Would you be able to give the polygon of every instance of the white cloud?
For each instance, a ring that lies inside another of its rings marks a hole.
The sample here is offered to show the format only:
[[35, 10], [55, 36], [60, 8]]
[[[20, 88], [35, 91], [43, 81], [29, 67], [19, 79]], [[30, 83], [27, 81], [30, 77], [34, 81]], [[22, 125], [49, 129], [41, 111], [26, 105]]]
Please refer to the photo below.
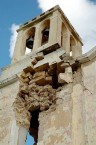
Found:
[[84, 45], [83, 50], [83, 52], [85, 52], [89, 50], [96, 45], [96, 4], [92, 2], [89, 0], [47, 0], [49, 1], [45, 0], [38, 0], [39, 6], [42, 10], [43, 11], [45, 11], [58, 4], [59, 4], [63, 11], [79, 34], [83, 40]]
[[19, 27], [19, 25], [13, 24], [12, 25], [10, 29], [11, 31], [10, 43], [10, 47], [9, 50], [10, 54], [10, 58], [12, 58], [14, 50], [16, 40], [17, 36], [17, 32], [16, 31]]

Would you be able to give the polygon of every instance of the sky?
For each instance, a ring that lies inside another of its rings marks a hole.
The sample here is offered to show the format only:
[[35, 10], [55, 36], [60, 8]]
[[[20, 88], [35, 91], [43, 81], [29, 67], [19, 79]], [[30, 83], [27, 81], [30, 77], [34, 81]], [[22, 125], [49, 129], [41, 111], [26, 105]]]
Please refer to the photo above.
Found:
[[[18, 25], [22, 24], [38, 15], [42, 12], [40, 8], [39, 9], [38, 4], [36, 0], [26, 0], [28, 1], [24, 0], [0, 0], [0, 68], [5, 66], [11, 63], [11, 60], [10, 55], [12, 56], [12, 54], [10, 54], [10, 48], [13, 45], [12, 42], [14, 39], [13, 34], [14, 33], [16, 33], [16, 29], [14, 29], [18, 27]], [[14, 35], [15, 37], [16, 35], [16, 34]], [[11, 43], [10, 41], [11, 39]]]
[[[16, 1], [10, 0], [0, 0], [0, 68], [4, 67], [10, 64], [14, 49], [16, 38], [17, 36], [16, 29], [18, 29], [20, 24], [22, 24], [37, 16], [43, 12], [58, 4], [59, 4], [62, 9], [74, 27], [81, 37], [84, 44], [83, 49], [83, 53], [87, 52], [88, 51], [93, 48], [96, 44], [96, 0], [26, 0], [14, 0]], [[26, 145], [32, 145], [32, 142], [30, 138], [29, 138]]]

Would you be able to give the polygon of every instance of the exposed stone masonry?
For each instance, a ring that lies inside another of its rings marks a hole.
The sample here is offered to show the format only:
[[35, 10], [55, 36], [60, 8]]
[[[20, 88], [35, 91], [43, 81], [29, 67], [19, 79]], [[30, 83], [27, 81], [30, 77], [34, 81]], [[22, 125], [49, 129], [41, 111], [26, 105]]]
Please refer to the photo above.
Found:
[[[23, 70], [23, 71], [18, 77], [20, 83], [19, 87], [19, 91], [17, 95], [17, 97], [14, 103], [14, 106], [16, 114], [16, 119], [18, 124], [28, 129], [30, 125], [31, 115], [29, 114], [38, 109], [40, 109], [40, 111], [44, 111], [49, 109], [52, 105], [56, 104], [56, 89], [64, 84], [73, 82], [73, 79], [72, 70], [74, 71], [78, 65], [78, 63], [71, 57], [64, 54], [60, 56], [60, 60], [59, 62], [55, 62], [50, 65], [48, 65], [50, 64], [45, 62], [45, 63], [38, 66], [38, 60], [39, 62], [39, 63], [43, 61], [41, 60], [45, 58], [41, 56], [43, 55], [41, 53], [32, 60], [32, 64], [35, 66], [29, 66]], [[37, 68], [36, 66], [37, 64]], [[45, 57], [46, 59], [46, 56]]]
[[[19, 92], [17, 96], [16, 100], [14, 104], [16, 114], [17, 122], [20, 126], [24, 125], [24, 127], [29, 128], [31, 116], [30, 117], [30, 112], [36, 111], [35, 110], [40, 108], [40, 111], [43, 111], [49, 109], [49, 106], [55, 103], [56, 90], [52, 88], [52, 86], [48, 84], [47, 84], [44, 86], [43, 87], [39, 85], [38, 84], [37, 86], [38, 82], [34, 77], [37, 75], [35, 73], [33, 76], [34, 79], [29, 79], [33, 77], [32, 76], [31, 73], [27, 73], [26, 75], [23, 71], [23, 73], [20, 78], [21, 79], [24, 81], [25, 82], [21, 82], [21, 80], [20, 81]], [[25, 74], [25, 78], [24, 77]], [[41, 75], [41, 72], [40, 73]], [[43, 75], [43, 72], [42, 73]]]
[[[65, 54], [65, 52], [60, 50], [59, 52], [59, 54], [57, 50], [56, 53], [57, 56], [54, 60], [51, 55], [49, 59], [47, 59], [47, 55], [44, 56], [42, 52], [38, 53], [35, 58], [32, 59], [32, 65], [30, 65], [24, 69], [23, 69], [22, 73], [18, 74], [18, 78], [20, 83], [19, 86], [19, 91], [17, 95], [17, 97], [14, 103], [14, 108], [16, 117], [16, 121], [18, 125], [23, 127], [27, 129], [34, 138], [36, 144], [38, 141], [38, 129], [39, 123], [38, 119], [39, 115], [40, 112], [44, 111], [44, 112], [48, 110], [52, 112], [56, 107], [56, 101], [57, 103], [59, 98], [56, 97], [56, 93], [58, 92], [59, 88], [63, 88], [61, 87], [65, 85], [63, 84], [68, 84], [73, 82], [73, 73], [78, 67], [78, 62], [77, 62], [71, 57]], [[33, 123], [32, 121], [33, 119]]]

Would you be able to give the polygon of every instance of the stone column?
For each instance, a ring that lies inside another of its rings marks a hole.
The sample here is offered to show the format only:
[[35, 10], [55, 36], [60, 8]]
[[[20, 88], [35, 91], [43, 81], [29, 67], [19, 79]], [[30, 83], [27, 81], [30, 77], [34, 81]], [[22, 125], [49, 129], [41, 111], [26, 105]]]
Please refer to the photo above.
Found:
[[34, 42], [33, 51], [36, 51], [41, 45], [42, 38], [40, 24], [42, 23], [40, 23], [36, 26], [35, 37]]
[[26, 36], [24, 34], [23, 30], [22, 30], [18, 32], [18, 34], [15, 46], [14, 51], [14, 52], [12, 60], [12, 64], [13, 63], [17, 61], [21, 59], [19, 58], [25, 54], [26, 46]]
[[61, 15], [57, 10], [55, 13], [54, 11], [52, 18], [50, 20], [50, 28], [49, 41], [49, 45], [57, 43], [61, 46], [61, 33], [62, 29], [61, 31], [62, 27], [62, 22]]
[[72, 56], [75, 58], [82, 55], [82, 45], [78, 42], [77, 44], [71, 47], [72, 51]]
[[70, 33], [67, 29], [66, 33], [62, 34], [63, 35], [62, 38], [62, 46], [66, 53], [67, 54], [71, 55], [70, 54]]

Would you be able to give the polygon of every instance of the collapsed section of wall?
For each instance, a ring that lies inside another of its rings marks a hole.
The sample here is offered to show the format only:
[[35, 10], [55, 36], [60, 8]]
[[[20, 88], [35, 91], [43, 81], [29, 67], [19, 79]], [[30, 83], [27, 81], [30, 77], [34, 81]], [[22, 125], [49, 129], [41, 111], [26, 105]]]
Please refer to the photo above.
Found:
[[[83, 134], [81, 138], [77, 137], [77, 143], [79, 140], [80, 144], [84, 144], [84, 130], [83, 122], [82, 117], [83, 119], [82, 108], [82, 98], [80, 98], [83, 93], [83, 88], [81, 79], [81, 75], [80, 64], [71, 57], [65, 54], [64, 51], [60, 50], [55, 53], [46, 55], [43, 58], [42, 53], [38, 54], [38, 56], [32, 60], [32, 65], [29, 66], [23, 70], [23, 72], [18, 75], [18, 78], [20, 83], [19, 87], [19, 91], [17, 95], [17, 97], [14, 103], [14, 108], [16, 116], [16, 120], [18, 125], [23, 127], [27, 129], [34, 138], [35, 142], [41, 145], [46, 144], [50, 145], [51, 144], [70, 144], [70, 145], [75, 142], [75, 138], [71, 136], [76, 136], [76, 134], [77, 130], [75, 128], [79, 121], [82, 120], [80, 124], [79, 128], [83, 128], [80, 130], [80, 134]], [[76, 124], [74, 124], [74, 120], [76, 120]], [[33, 122], [37, 122], [37, 125], [33, 123]], [[76, 87], [78, 91], [76, 93]], [[74, 104], [77, 103], [77, 105]], [[77, 114], [76, 112], [77, 109]], [[80, 116], [77, 115], [79, 114]]]

